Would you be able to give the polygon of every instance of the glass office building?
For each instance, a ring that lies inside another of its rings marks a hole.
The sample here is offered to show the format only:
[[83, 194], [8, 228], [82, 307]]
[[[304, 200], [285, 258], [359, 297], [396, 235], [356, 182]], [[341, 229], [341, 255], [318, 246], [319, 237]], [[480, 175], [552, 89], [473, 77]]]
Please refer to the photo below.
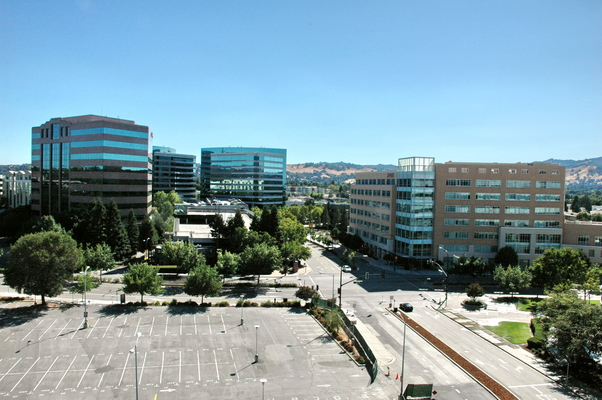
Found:
[[137, 124], [133, 121], [90, 115], [76, 117], [54, 118], [40, 126], [32, 128], [32, 213], [36, 215], [50, 215], [73, 210], [86, 209], [91, 201], [98, 198], [108, 204], [113, 198], [124, 216], [132, 209], [139, 215], [147, 214], [151, 209], [151, 174], [150, 151], [152, 133], [148, 127]]
[[256, 206], [261, 207], [276, 205], [277, 206], [284, 205], [286, 189], [286, 149], [234, 147], [221, 147], [217, 148], [201, 148], [201, 197], [212, 197], [220, 199], [237, 198], [243, 201], [250, 207]]
[[153, 194], [160, 191], [168, 193], [172, 191], [177, 192], [180, 198], [186, 202], [188, 202], [196, 199], [196, 183], [195, 170], [196, 156], [176, 153], [176, 149], [160, 146], [153, 146]]

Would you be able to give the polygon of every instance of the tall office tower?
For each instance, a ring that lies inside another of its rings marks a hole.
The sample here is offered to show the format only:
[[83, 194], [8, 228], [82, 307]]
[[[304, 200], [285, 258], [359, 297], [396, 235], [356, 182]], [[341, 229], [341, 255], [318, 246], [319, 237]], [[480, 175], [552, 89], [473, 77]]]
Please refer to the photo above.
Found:
[[29, 205], [31, 201], [31, 171], [9, 171], [4, 177], [2, 185], [3, 190], [0, 194], [3, 194], [7, 200], [7, 204], [9, 208], [15, 208], [20, 206]]
[[284, 205], [286, 190], [286, 149], [234, 147], [201, 148], [201, 197], [230, 198], [238, 198], [251, 207], [256, 206], [260, 207]]
[[152, 134], [148, 126], [137, 125], [134, 121], [91, 115], [64, 118], [54, 118], [40, 126], [32, 128], [32, 213], [38, 215], [50, 215], [62, 212], [86, 209], [92, 200], [100, 199], [106, 204], [114, 199], [123, 217], [133, 208], [137, 215], [145, 215], [151, 211], [151, 176], [150, 147]]
[[159, 191], [170, 192], [175, 190], [183, 201], [188, 202], [196, 199], [196, 183], [195, 170], [196, 156], [192, 155], [179, 154], [172, 148], [160, 146], [153, 146], [153, 194]]

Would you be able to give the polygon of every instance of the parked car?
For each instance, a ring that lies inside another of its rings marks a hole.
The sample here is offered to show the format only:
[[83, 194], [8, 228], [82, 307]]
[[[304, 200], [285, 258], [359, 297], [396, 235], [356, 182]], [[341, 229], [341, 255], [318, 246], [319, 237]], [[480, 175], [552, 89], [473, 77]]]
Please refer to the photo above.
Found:
[[342, 267], [342, 271], [345, 272], [351, 272], [351, 267], [348, 265], [343, 265]]
[[407, 312], [412, 312], [413, 310], [413, 306], [409, 303], [403, 303], [399, 305], [399, 309], [402, 311]]

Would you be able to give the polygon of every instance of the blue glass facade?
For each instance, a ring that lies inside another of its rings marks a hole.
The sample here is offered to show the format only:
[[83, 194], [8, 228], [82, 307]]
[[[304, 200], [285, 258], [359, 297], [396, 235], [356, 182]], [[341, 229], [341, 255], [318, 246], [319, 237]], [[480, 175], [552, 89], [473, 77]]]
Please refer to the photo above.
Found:
[[205, 148], [201, 150], [201, 197], [230, 198], [239, 198], [251, 207], [256, 206], [261, 207], [284, 204], [286, 189], [286, 149], [238, 147], [223, 147], [218, 148]]

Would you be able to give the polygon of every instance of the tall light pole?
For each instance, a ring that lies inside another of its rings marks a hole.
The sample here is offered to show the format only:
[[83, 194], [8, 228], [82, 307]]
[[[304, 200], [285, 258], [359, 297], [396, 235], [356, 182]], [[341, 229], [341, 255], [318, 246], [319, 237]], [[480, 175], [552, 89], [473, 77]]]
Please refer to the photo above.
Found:
[[243, 311], [244, 309], [244, 295], [240, 295], [241, 307], [241, 320], [240, 324], [241, 326], [244, 325]]
[[90, 267], [86, 265], [84, 272], [84, 329], [87, 329], [88, 325], [88, 321], [87, 302], [87, 294], [86, 296], [87, 290], [87, 272]]
[[443, 273], [445, 276], [445, 299], [443, 303], [443, 304], [447, 305], [448, 295], [448, 275], [443, 268], [437, 261], [433, 260], [428, 260], [431, 264], [435, 264], [437, 267], [439, 272]]
[[343, 287], [342, 280], [342, 267], [340, 267], [340, 278], [339, 295], [339, 308], [343, 307], [342, 306], [342, 285]]
[[134, 353], [135, 365], [135, 384], [136, 396], [136, 400], [138, 400], [139, 394], [138, 372], [137, 365], [137, 346], [138, 338], [142, 335], [139, 331], [136, 335], [136, 342], [135, 346], [131, 349], [130, 348], [130, 353]]
[[404, 391], [404, 372], [405, 362], [406, 340], [406, 332], [407, 322], [406, 324], [405, 318], [402, 313], [399, 313], [404, 323], [403, 345], [402, 358], [402, 367], [400, 379], [400, 386], [401, 384], [400, 394], [398, 398], [398, 400], [405, 400]]
[[445, 262], [444, 260], [444, 265], [447, 265], [447, 269], [449, 270], [449, 261], [451, 257], [449, 253], [444, 247], [445, 246], [439, 246], [439, 250], [443, 250], [445, 252], [447, 256], [447, 260]]
[[258, 352], [258, 330], [260, 326], [259, 325], [255, 325], [256, 337], [255, 362], [256, 364], [258, 361], [258, 357], [259, 359]]
[[262, 400], [264, 400], [265, 386], [266, 381], [267, 383], [267, 379], [263, 378], [259, 380], [262, 384]]

